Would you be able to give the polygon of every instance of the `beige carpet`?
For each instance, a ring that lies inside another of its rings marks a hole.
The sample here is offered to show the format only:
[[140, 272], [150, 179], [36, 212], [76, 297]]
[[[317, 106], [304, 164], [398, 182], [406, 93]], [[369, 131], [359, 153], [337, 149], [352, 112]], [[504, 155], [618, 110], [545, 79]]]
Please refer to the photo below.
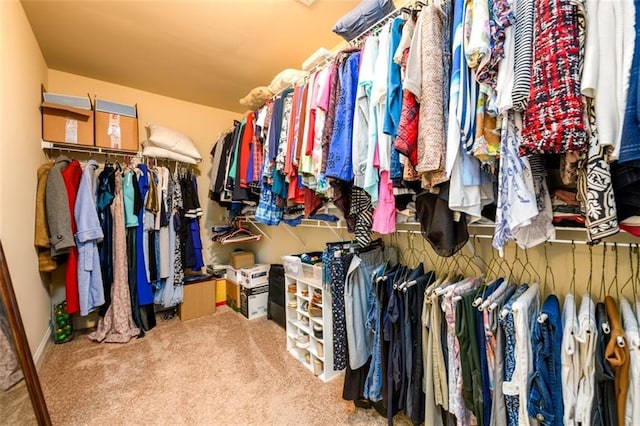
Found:
[[[123, 345], [94, 343], [81, 334], [69, 343], [52, 346], [45, 356], [40, 378], [53, 425], [113, 424], [170, 424], [289, 425], [386, 424], [386, 420], [373, 410], [359, 409], [341, 398], [343, 379], [340, 375], [326, 385], [296, 361], [285, 349], [285, 333], [277, 324], [264, 318], [249, 321], [226, 307], [221, 307], [214, 315], [182, 323], [178, 318], [166, 321], [158, 317], [158, 326], [143, 338]], [[405, 416], [396, 416], [396, 424], [410, 424]]]
[[5, 425], [33, 425], [37, 424], [36, 418], [32, 406], [26, 386], [25, 381], [22, 380], [7, 391], [0, 392], [0, 424]]

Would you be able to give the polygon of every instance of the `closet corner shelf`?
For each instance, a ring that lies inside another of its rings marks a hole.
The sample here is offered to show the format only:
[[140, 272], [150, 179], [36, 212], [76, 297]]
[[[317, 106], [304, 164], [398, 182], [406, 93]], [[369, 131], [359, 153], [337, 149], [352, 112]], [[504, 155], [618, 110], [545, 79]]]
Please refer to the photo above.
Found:
[[41, 149], [58, 150], [62, 151], [77, 152], [91, 154], [115, 155], [143, 157], [141, 151], [118, 149], [103, 147], [83, 145], [68, 143], [63, 143], [41, 140]]
[[[335, 222], [326, 221], [311, 219], [302, 219], [301, 223], [295, 226], [286, 225], [285, 223], [282, 223], [277, 226], [284, 225], [282, 229], [289, 233], [301, 246], [306, 247], [305, 243], [293, 230], [299, 227], [323, 228], [328, 229], [335, 235], [342, 240], [345, 239], [335, 230], [346, 229], [346, 223], [342, 220]], [[264, 237], [270, 241], [272, 241], [271, 237], [260, 227], [261, 223], [256, 221], [254, 217], [247, 216], [241, 218], [241, 219], [254, 226]]]

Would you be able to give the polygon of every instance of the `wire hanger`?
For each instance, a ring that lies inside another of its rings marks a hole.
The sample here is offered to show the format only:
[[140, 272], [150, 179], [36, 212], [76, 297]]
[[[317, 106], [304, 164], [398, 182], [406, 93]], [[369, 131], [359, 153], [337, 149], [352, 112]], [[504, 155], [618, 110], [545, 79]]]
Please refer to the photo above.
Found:
[[[552, 269], [550, 265], [548, 256], [547, 245], [551, 246], [553, 244], [549, 242], [544, 244], [544, 256], [546, 265], [544, 279], [544, 287], [547, 287], [548, 283], [547, 277], [550, 276], [552, 281], [552, 285], [553, 293], [556, 294], [556, 288], [555, 277]], [[575, 246], [574, 244], [572, 252], [573, 256], [573, 268], [574, 266], [573, 275], [573, 281], [575, 284]]]
[[422, 260], [427, 259], [432, 270], [436, 270], [436, 261], [434, 261], [433, 257], [432, 257], [430, 249], [428, 247], [426, 239], [422, 238], [420, 239], [421, 243], [421, 250], [419, 251], [419, 255]]
[[[618, 271], [618, 254], [617, 243], [614, 243], [612, 249], [614, 252], [614, 256], [615, 261], [614, 266], [614, 275], [613, 279], [608, 288], [608, 294], [611, 295], [612, 289], [615, 284], [616, 296], [616, 300], [620, 301], [620, 293], [618, 285], [618, 277], [617, 279]], [[604, 269], [603, 271], [603, 279], [604, 277]]]
[[[571, 243], [572, 247], [571, 251], [572, 257], [572, 278], [570, 284], [570, 290], [573, 295], [575, 301], [576, 298], [576, 275], [577, 271], [575, 254], [576, 248], [575, 242], [573, 240]], [[589, 292], [590, 294], [590, 290], [589, 288]], [[551, 273], [553, 273], [552, 270]], [[554, 282], [555, 284], [555, 279]]]
[[[624, 290], [629, 283], [632, 283], [635, 279], [635, 275], [633, 255], [633, 247], [629, 244], [628, 251], [629, 255], [630, 275], [628, 279], [625, 282], [620, 289], [620, 293], [623, 294]], [[636, 290], [634, 285], [632, 284], [633, 294], [633, 303], [635, 303]]]
[[606, 242], [603, 242], [603, 251], [602, 272], [600, 288], [600, 300], [604, 300], [605, 280], [606, 256]]
[[251, 241], [260, 241], [263, 237], [260, 235], [254, 234], [250, 231], [242, 227], [242, 220], [238, 220], [237, 228], [227, 235], [220, 239], [220, 243], [224, 245], [234, 243], [244, 242]]
[[407, 238], [407, 247], [405, 259], [405, 264], [408, 266], [413, 267], [417, 265], [420, 261], [420, 257], [415, 246], [415, 232], [410, 232], [406, 234]]
[[470, 259], [472, 260], [479, 272], [479, 276], [482, 276], [486, 281], [489, 268], [488, 264], [482, 257], [478, 255], [478, 250], [477, 243], [479, 238], [476, 234], [472, 240], [470, 248], [472, 252]]
[[[638, 296], [637, 291], [640, 286], [640, 247], [637, 243], [634, 248], [634, 251], [636, 255], [636, 273], [634, 281], [634, 285], [632, 286], [634, 294], [634, 303], [636, 303], [636, 307], [638, 307], [637, 303], [635, 302], [638, 300]], [[636, 312], [637, 316], [640, 312]]]

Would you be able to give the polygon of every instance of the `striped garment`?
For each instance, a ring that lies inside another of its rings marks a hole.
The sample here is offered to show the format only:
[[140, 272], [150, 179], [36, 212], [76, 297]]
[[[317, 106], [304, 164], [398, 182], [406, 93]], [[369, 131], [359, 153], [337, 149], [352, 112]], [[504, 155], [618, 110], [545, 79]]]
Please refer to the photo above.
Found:
[[473, 151], [475, 132], [475, 126], [478, 85], [475, 76], [475, 71], [469, 67], [464, 50], [464, 45], [469, 42], [468, 36], [470, 35], [469, 26], [469, 14], [473, 12], [467, 8], [472, 7], [472, 3], [468, 0], [464, 4], [462, 25], [464, 34], [464, 40], [461, 46], [456, 45], [457, 38], [454, 42], [454, 61], [456, 61], [455, 56], [459, 53], [459, 64], [460, 68], [459, 75], [459, 95], [462, 99], [458, 104], [456, 114], [460, 127], [462, 141], [461, 142], [465, 152], [471, 155]]
[[534, 39], [535, 51], [532, 64], [533, 71], [528, 104], [525, 110], [520, 151], [521, 155], [529, 153], [563, 153], [569, 151], [582, 151], [587, 147], [587, 141], [584, 117], [584, 106], [581, 94], [579, 29], [576, 17], [576, 7], [573, 0], [550, 0], [536, 3]]
[[355, 240], [359, 247], [365, 247], [369, 245], [371, 241], [372, 228], [373, 224], [373, 209], [370, 196], [362, 188], [352, 187], [351, 198], [350, 215], [355, 218]]
[[513, 107], [516, 111], [524, 111], [529, 97], [529, 90], [531, 82], [531, 70], [533, 54], [534, 9], [534, 3], [530, 0], [515, 0], [516, 8], [516, 13], [514, 59], [514, 82], [512, 91]]

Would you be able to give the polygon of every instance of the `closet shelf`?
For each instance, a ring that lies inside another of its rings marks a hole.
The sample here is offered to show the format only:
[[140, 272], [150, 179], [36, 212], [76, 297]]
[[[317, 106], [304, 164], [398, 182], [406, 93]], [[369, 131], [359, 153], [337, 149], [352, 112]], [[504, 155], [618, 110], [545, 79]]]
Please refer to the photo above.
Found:
[[[347, 229], [345, 221], [330, 222], [308, 219], [303, 219], [299, 225], [295, 226], [290, 226], [283, 223], [284, 229], [292, 235], [303, 247], [306, 246], [294, 233], [292, 230], [298, 227], [305, 227], [325, 229], [329, 229], [341, 240], [345, 239], [335, 230], [343, 230]], [[556, 238], [548, 241], [549, 243], [587, 245], [588, 243], [585, 229], [577, 227], [555, 227], [556, 233]], [[603, 239], [602, 242], [609, 244], [614, 244], [624, 246], [640, 244], [640, 239], [625, 231], [621, 230], [618, 234]], [[469, 224], [468, 229], [470, 237], [487, 238], [493, 238], [495, 227], [493, 223]], [[406, 222], [396, 224], [396, 233], [420, 233], [420, 222]], [[261, 224], [257, 222], [251, 217], [246, 217], [245, 220], [256, 227], [261, 233], [271, 240], [260, 227]], [[299, 281], [304, 281], [304, 279], [299, 279]]]
[[[588, 245], [585, 228], [559, 227], [555, 227], [556, 233], [556, 238], [548, 241], [548, 243]], [[491, 223], [485, 223], [481, 224], [473, 224], [468, 226], [469, 236], [487, 239], [493, 239], [495, 226]], [[628, 246], [631, 244], [635, 245], [640, 243], [640, 239], [622, 230], [618, 234], [604, 239], [601, 241], [607, 244], [616, 244], [619, 246]], [[420, 233], [420, 222], [406, 222], [408, 223], [397, 224], [396, 232], [401, 233]]]
[[54, 142], [41, 140], [41, 149], [56, 150], [71, 152], [75, 152], [91, 154], [114, 155], [142, 157], [142, 152], [133, 150], [116, 149], [103, 147]]

